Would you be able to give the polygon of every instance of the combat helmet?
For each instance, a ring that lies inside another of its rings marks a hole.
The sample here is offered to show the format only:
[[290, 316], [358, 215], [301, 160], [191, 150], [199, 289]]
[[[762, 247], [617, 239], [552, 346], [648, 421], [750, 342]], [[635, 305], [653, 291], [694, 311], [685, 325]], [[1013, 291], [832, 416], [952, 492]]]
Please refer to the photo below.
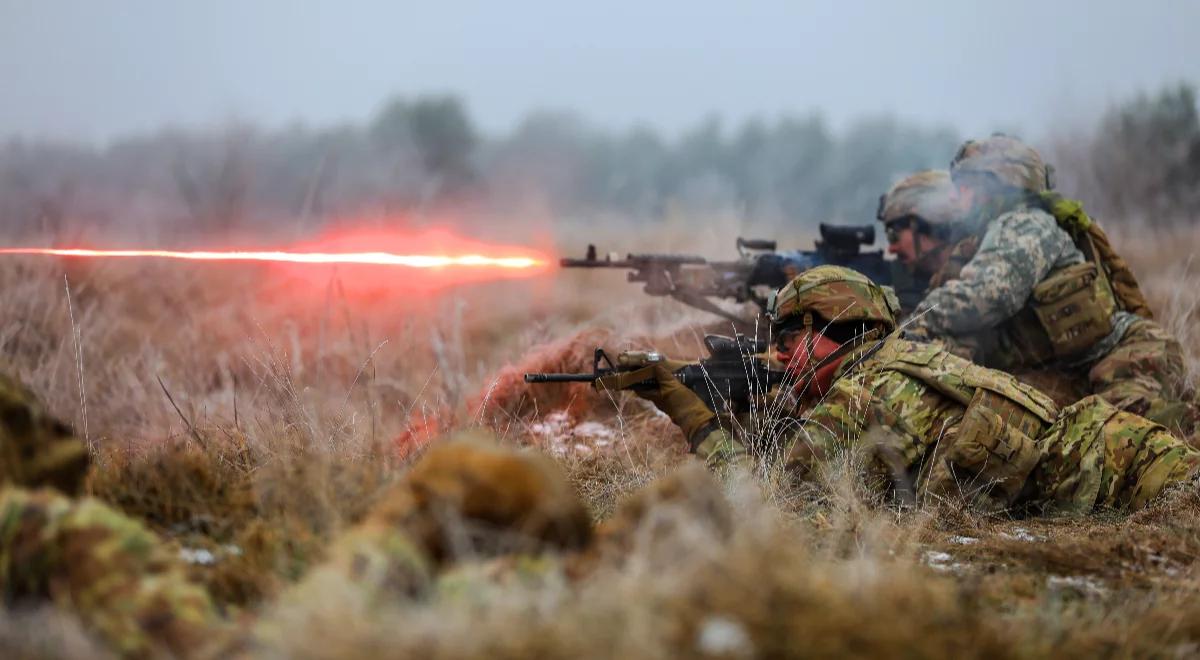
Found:
[[768, 314], [776, 332], [805, 328], [819, 327], [827, 323], [852, 323], [875, 324], [890, 332], [896, 328], [896, 315], [899, 305], [894, 293], [878, 285], [861, 273], [846, 267], [823, 265], [808, 270], [793, 279], [774, 294], [768, 306]]
[[87, 448], [68, 426], [47, 413], [32, 392], [16, 380], [0, 372], [0, 486], [8, 484], [27, 487], [53, 487], [67, 494], [74, 494], [81, 489], [89, 460]]
[[884, 194], [880, 196], [877, 219], [889, 228], [898, 223], [907, 223], [919, 232], [934, 235], [945, 235], [958, 222], [960, 213], [955, 204], [956, 191], [949, 172], [945, 170], [924, 170], [910, 175], [897, 182]]
[[971, 175], [990, 175], [1005, 186], [1026, 192], [1041, 193], [1050, 189], [1048, 168], [1036, 150], [1013, 137], [1001, 134], [995, 134], [983, 140], [969, 140], [961, 146], [951, 163], [950, 173], [956, 183]]
[[923, 170], [910, 175], [896, 182], [880, 199], [877, 219], [885, 224], [908, 217], [916, 217], [933, 224], [948, 224], [956, 221], [958, 213], [954, 203], [955, 189], [948, 170]]

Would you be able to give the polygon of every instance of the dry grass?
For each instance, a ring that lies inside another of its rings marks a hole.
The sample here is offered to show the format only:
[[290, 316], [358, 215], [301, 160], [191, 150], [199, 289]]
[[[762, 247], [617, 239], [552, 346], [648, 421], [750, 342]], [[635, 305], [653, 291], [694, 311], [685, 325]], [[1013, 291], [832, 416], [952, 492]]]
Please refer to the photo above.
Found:
[[[637, 399], [609, 399], [583, 386], [531, 389], [519, 381], [523, 370], [586, 370], [595, 343], [615, 349], [649, 345], [675, 356], [696, 355], [707, 318], [667, 301], [645, 301], [616, 274], [571, 273], [555, 281], [467, 287], [417, 302], [398, 295], [355, 296], [331, 280], [314, 293], [263, 269], [117, 263], [87, 264], [11, 259], [0, 262], [0, 341], [7, 364], [89, 437], [98, 460], [88, 488], [189, 551], [207, 550], [214, 561], [193, 566], [232, 619], [265, 621], [281, 632], [259, 653], [301, 657], [778, 656], [891, 655], [941, 657], [1192, 655], [1200, 648], [1200, 497], [1183, 492], [1130, 519], [994, 521], [951, 510], [901, 511], [875, 502], [857, 487], [851, 464], [814, 487], [794, 490], [779, 480], [738, 477], [718, 487], [686, 471], [630, 500], [629, 496], [687, 461], [675, 427]], [[308, 601], [277, 597], [321, 561], [334, 538], [362, 518], [425, 442], [447, 431], [480, 426], [492, 429], [507, 442], [540, 448], [561, 463], [595, 517], [606, 521], [591, 555], [465, 563], [441, 579], [433, 595], [366, 599], [352, 583], [335, 583]], [[1133, 263], [1164, 322], [1183, 338], [1193, 376], [1200, 365], [1196, 291], [1200, 278], [1189, 256], [1200, 243], [1195, 231], [1114, 238]], [[75, 655], [88, 643], [69, 623], [54, 623], [49, 638], [27, 635], [18, 617], [0, 621], [0, 646], [22, 654]]]

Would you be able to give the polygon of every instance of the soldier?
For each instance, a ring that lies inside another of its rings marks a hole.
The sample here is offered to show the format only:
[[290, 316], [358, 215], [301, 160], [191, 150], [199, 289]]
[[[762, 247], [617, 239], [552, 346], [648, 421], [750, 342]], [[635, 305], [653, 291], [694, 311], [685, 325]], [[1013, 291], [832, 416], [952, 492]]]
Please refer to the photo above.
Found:
[[[846, 268], [823, 266], [801, 274], [778, 292], [770, 310], [780, 356], [794, 379], [791, 389], [806, 412], [781, 439], [787, 467], [802, 478], [841, 450], [858, 446], [869, 450], [875, 472], [899, 495], [964, 497], [983, 509], [1057, 513], [1082, 513], [1108, 508], [1129, 510], [1139, 508], [1171, 484], [1187, 481], [1200, 469], [1200, 452], [1187, 446], [1161, 426], [1091, 396], [1061, 411], [1042, 393], [1007, 374], [975, 365], [934, 344], [911, 342], [896, 332], [895, 300], [863, 275]], [[612, 388], [653, 377], [659, 387], [637, 393], [653, 402], [681, 427], [693, 452], [714, 466], [747, 460], [746, 439], [736, 435], [662, 364], [600, 380], [596, 386]]]
[[[940, 287], [952, 273], [956, 275], [974, 254], [975, 241], [958, 241], [962, 232], [960, 221], [962, 214], [958, 207], [957, 192], [949, 172], [944, 170], [926, 170], [911, 175], [897, 182], [881, 197], [877, 218], [884, 226], [889, 245], [888, 251], [916, 277], [925, 280], [931, 289]], [[1087, 394], [1087, 380], [1076, 374], [1056, 368], [1042, 369], [1026, 366], [1008, 366], [1006, 370], [1043, 391], [1062, 405], [1069, 405]], [[962, 357], [983, 362], [987, 356], [977, 355], [976, 336], [938, 337], [947, 349]], [[915, 306], [902, 310], [902, 317], [907, 319], [912, 313]], [[909, 331], [914, 338], [919, 332]]]
[[[1049, 193], [1047, 170], [1036, 151], [1011, 137], [997, 135], [981, 141], [969, 141], [961, 147], [951, 166], [959, 217], [921, 216], [933, 230], [903, 218], [916, 197], [930, 195], [923, 208], [940, 208], [947, 191], [930, 176], [902, 181], [882, 200], [880, 217], [900, 258], [906, 259], [905, 241], [919, 235], [928, 258], [920, 266], [932, 270], [931, 287], [906, 326], [911, 336], [938, 339], [982, 364], [1018, 374], [1038, 384], [1051, 384], [1046, 374], [1063, 374], [1073, 381], [1080, 394], [1094, 393], [1122, 410], [1143, 415], [1187, 434], [1194, 424], [1180, 344], [1155, 321], [1128, 266], [1110, 247], [1106, 236], [1077, 203]], [[900, 229], [912, 224], [912, 233]]]
[[942, 266], [951, 243], [951, 232], [959, 214], [956, 204], [955, 190], [949, 172], [944, 170], [926, 170], [911, 175], [897, 182], [881, 197], [877, 217], [883, 224], [889, 245], [888, 251], [913, 272], [926, 278], [935, 274]]
[[81, 490], [88, 464], [87, 448], [65, 425], [47, 414], [31, 392], [15, 381], [0, 374], [0, 591], [7, 606], [48, 602], [74, 613], [86, 628], [123, 656], [180, 655], [193, 650], [222, 625], [206, 590], [189, 580], [177, 554], [140, 523], [91, 498], [75, 499]]

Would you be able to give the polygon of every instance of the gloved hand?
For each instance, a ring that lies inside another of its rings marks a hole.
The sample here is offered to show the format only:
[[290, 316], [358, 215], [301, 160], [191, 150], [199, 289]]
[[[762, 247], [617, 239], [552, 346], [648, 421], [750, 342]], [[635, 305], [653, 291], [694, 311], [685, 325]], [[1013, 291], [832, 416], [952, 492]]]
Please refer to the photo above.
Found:
[[694, 392], [686, 387], [675, 377], [669, 361], [660, 361], [632, 371], [619, 373], [597, 379], [592, 386], [599, 391], [629, 389], [634, 385], [648, 381], [654, 386], [632, 390], [640, 397], [652, 402], [660, 410], [669, 416], [682, 430], [690, 445], [703, 439], [696, 437], [700, 432], [711, 427], [717, 416]]

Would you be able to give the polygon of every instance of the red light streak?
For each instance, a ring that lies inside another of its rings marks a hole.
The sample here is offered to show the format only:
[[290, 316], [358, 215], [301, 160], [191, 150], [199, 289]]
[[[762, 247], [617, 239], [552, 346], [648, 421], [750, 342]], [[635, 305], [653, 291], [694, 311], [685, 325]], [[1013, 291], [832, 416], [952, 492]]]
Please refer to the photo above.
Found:
[[397, 254], [388, 252], [300, 252], [278, 251], [182, 251], [160, 250], [103, 250], [72, 248], [0, 248], [0, 255], [33, 255], [81, 258], [155, 258], [200, 261], [238, 261], [313, 264], [354, 264], [416, 268], [475, 267], [489, 267], [518, 270], [533, 269], [544, 265], [545, 261], [526, 256], [507, 256], [495, 257], [478, 254], [448, 255]]

